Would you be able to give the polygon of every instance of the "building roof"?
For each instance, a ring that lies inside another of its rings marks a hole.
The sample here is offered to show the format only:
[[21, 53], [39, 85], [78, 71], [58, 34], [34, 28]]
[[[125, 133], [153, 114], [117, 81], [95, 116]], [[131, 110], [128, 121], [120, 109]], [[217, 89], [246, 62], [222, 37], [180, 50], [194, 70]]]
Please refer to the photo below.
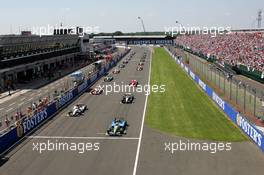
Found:
[[167, 37], [167, 35], [121, 35], [119, 36], [94, 36], [94, 39], [122, 39], [129, 38], [127, 39], [131, 38], [129, 39], [138, 38], [149, 38], [147, 39], [155, 38], [162, 39]]

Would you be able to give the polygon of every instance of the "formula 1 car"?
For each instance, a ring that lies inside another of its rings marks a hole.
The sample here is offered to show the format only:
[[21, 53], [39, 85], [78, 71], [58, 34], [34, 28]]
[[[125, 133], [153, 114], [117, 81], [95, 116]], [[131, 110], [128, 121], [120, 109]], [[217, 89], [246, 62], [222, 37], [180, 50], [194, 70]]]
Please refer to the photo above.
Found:
[[127, 94], [124, 94], [122, 98], [121, 103], [125, 104], [129, 104], [133, 103], [134, 99], [134, 95], [130, 93], [125, 93]]
[[144, 62], [139, 62], [138, 64], [139, 66], [143, 66], [144, 64]]
[[122, 68], [126, 67], [125, 66], [124, 64], [121, 64], [117, 67]]
[[143, 69], [143, 67], [142, 66], [138, 66], [137, 69], [137, 71], [142, 71]]
[[93, 95], [100, 95], [103, 91], [104, 90], [100, 87], [95, 87], [97, 88], [92, 89], [90, 93]]
[[71, 111], [69, 111], [67, 115], [71, 117], [76, 117], [81, 115], [87, 110], [88, 110], [87, 106], [84, 104], [79, 104], [75, 105]]
[[104, 82], [109, 82], [113, 80], [113, 77], [111, 76], [107, 76], [104, 78]]
[[114, 69], [112, 73], [115, 74], [121, 73], [120, 72], [120, 70], [118, 69]]
[[138, 83], [137, 80], [131, 80], [129, 84], [130, 86], [137, 87]]
[[109, 127], [106, 132], [106, 135], [113, 136], [121, 136], [125, 134], [126, 134], [128, 125], [127, 121], [123, 119], [115, 119], [117, 118], [113, 119]]
[[128, 60], [124, 60], [123, 63], [124, 64], [128, 64]]

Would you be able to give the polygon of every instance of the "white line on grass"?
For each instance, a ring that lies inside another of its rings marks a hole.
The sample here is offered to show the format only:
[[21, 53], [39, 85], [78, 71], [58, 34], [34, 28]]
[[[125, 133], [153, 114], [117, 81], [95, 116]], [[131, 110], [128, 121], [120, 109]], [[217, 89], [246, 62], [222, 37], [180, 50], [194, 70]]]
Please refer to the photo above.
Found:
[[75, 137], [59, 136], [29, 136], [26, 138], [37, 139], [80, 139], [95, 140], [137, 140], [140, 138], [134, 137]]
[[[147, 104], [148, 98], [148, 96], [146, 96], [144, 108], [142, 121], [141, 126], [140, 134], [137, 148], [136, 156], [134, 165], [133, 174], [134, 175], [136, 175], [137, 171], [137, 169], [139, 157], [140, 150], [142, 137], [144, 124], [145, 117]], [[150, 61], [149, 70], [148, 85], [150, 84], [151, 67], [152, 55], [152, 51], [151, 49]]]

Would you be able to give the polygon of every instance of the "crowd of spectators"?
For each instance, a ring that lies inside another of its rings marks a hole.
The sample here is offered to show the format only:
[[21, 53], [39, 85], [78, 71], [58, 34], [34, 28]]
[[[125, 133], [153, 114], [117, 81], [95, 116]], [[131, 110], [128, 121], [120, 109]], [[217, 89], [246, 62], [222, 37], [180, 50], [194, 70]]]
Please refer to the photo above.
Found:
[[[5, 118], [4, 119], [4, 126], [5, 128], [9, 128], [14, 121], [15, 123], [15, 124], [23, 118], [29, 118], [31, 117], [38, 112], [44, 109], [48, 105], [50, 101], [49, 102], [49, 97], [45, 97], [41, 99], [40, 98], [38, 102], [33, 102], [27, 109], [26, 113], [24, 113], [19, 109], [14, 113], [11, 116], [6, 114]], [[2, 120], [0, 123], [0, 127], [2, 127]]]
[[219, 34], [215, 36], [217, 37], [212, 37], [210, 34], [206, 35], [181, 35], [176, 38], [176, 44], [180, 45], [186, 48], [190, 49], [194, 52], [204, 55], [208, 57], [214, 56], [220, 62], [224, 62], [229, 64], [233, 66], [239, 65], [241, 64], [247, 66], [248, 70], [251, 71], [257, 70], [263, 73], [264, 71], [264, 32], [234, 32], [229, 34]]

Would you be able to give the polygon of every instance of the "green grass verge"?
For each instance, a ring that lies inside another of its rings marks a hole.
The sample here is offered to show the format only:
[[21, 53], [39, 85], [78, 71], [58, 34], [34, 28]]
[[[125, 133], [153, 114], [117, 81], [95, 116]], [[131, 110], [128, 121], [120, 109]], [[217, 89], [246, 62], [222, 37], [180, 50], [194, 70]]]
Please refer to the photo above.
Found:
[[150, 82], [152, 86], [155, 84], [160, 85], [164, 84], [167, 90], [163, 93], [151, 93], [148, 100], [146, 118], [146, 122], [149, 127], [160, 130], [173, 135], [206, 140], [225, 141], [242, 141], [247, 139], [228, 119], [210, 99], [207, 95], [200, 90], [197, 86], [173, 60], [163, 48], [156, 48], [153, 53], [152, 64], [151, 78]]

